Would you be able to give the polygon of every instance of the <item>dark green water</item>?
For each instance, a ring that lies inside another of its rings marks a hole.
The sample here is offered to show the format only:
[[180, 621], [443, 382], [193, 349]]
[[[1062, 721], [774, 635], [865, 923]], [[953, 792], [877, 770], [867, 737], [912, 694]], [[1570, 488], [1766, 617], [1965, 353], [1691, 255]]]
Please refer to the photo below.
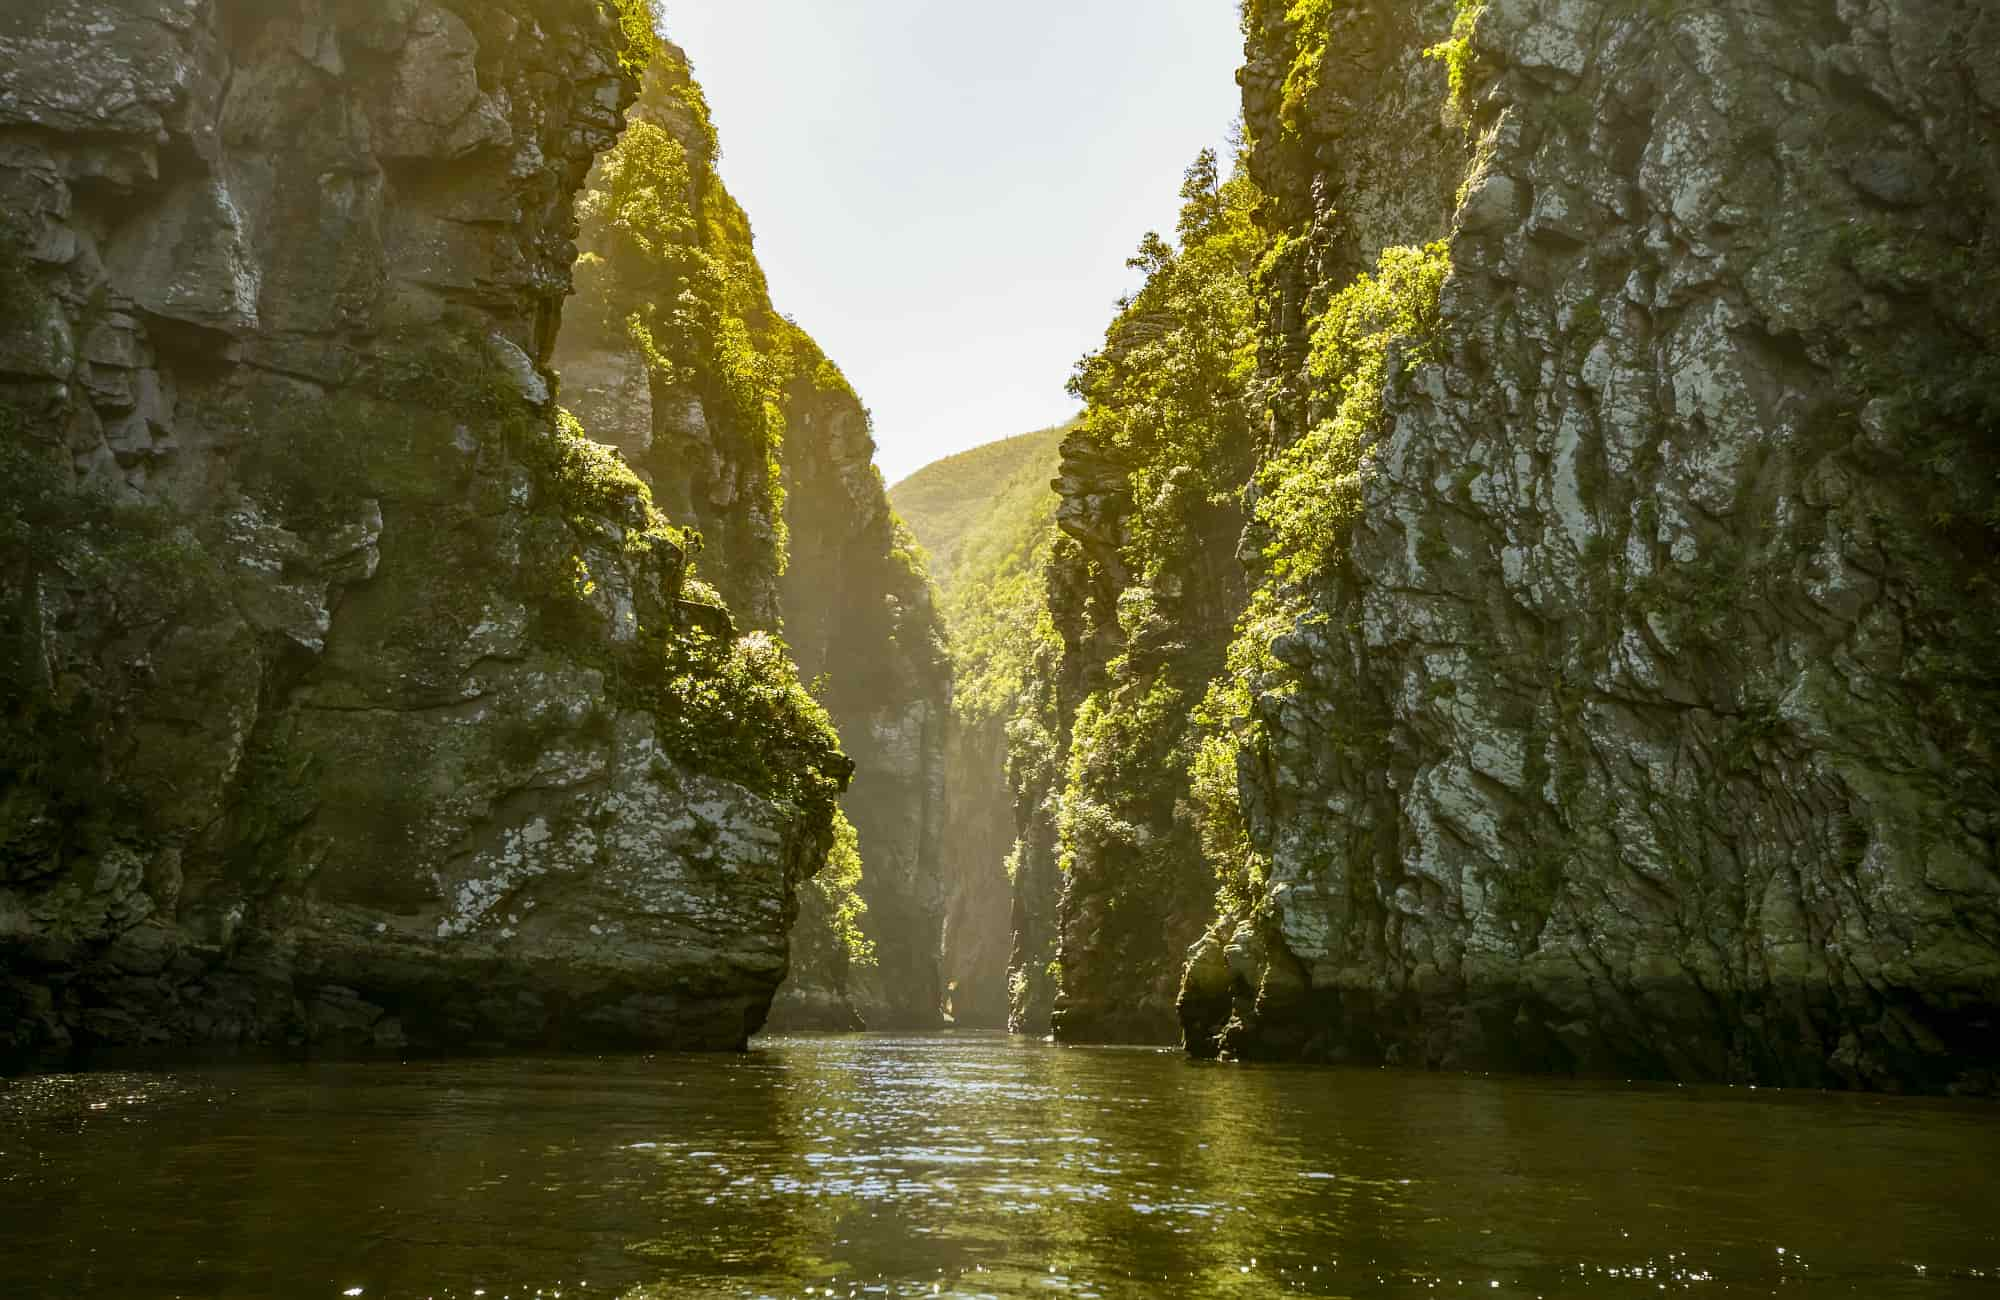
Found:
[[0, 1297], [362, 1297], [1001, 1296], [1728, 1296], [2000, 1297], [2000, 1111], [1991, 1106], [1786, 1093], [1609, 1086], [1379, 1072], [1202, 1066], [1161, 1051], [1068, 1049], [995, 1037], [772, 1038], [745, 1057], [247, 1066], [0, 1081]]

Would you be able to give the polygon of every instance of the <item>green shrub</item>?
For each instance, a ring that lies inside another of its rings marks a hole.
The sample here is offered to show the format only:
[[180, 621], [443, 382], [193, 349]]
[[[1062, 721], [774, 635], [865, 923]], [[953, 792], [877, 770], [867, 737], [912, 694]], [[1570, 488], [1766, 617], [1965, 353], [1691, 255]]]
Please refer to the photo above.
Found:
[[622, 659], [617, 687], [659, 719], [662, 746], [700, 770], [737, 781], [757, 791], [793, 804], [829, 825], [852, 772], [828, 713], [804, 686], [783, 642], [759, 631], [727, 643], [699, 629], [646, 633]]
[[1401, 342], [1408, 365], [1426, 360], [1439, 326], [1439, 298], [1451, 265], [1445, 243], [1384, 249], [1374, 274], [1364, 274], [1330, 301], [1314, 329], [1308, 361], [1314, 406], [1327, 411], [1299, 440], [1268, 459], [1257, 475], [1261, 492], [1255, 516], [1268, 532], [1262, 555], [1273, 581], [1280, 587], [1304, 585], [1321, 575], [1335, 557], [1361, 506], [1360, 466], [1365, 446], [1379, 432], [1390, 347]]
[[825, 866], [801, 891], [801, 918], [794, 954], [794, 967], [806, 966], [830, 971], [837, 984], [844, 986], [847, 975], [854, 969], [877, 965], [876, 946], [866, 933], [864, 922], [868, 909], [858, 890], [864, 872], [856, 829], [842, 812], [835, 810], [832, 843]]
[[1443, 62], [1447, 69], [1450, 93], [1449, 103], [1453, 113], [1459, 120], [1469, 126], [1471, 119], [1470, 91], [1474, 57], [1472, 39], [1479, 20], [1487, 8], [1486, 0], [1456, 0], [1456, 13], [1453, 28], [1449, 39], [1426, 48], [1424, 54], [1425, 58]]

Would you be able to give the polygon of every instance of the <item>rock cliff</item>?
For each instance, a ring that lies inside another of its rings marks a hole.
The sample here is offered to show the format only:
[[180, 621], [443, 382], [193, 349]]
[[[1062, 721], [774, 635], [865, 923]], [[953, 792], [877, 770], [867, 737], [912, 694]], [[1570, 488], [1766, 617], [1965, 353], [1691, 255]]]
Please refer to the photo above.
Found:
[[[1050, 429], [992, 443], [927, 466], [890, 490], [892, 499], [929, 555], [952, 644], [954, 699], [946, 753], [945, 921], [942, 956], [948, 1010], [959, 1027], [999, 1028], [1009, 1025], [1013, 988], [1024, 995], [1019, 1024], [1046, 1033], [1048, 1008], [1028, 1008], [1029, 965], [1046, 970], [1051, 952], [1032, 962], [1026, 954], [1047, 947], [1047, 939], [1024, 914], [1018, 934], [1012, 912], [1015, 890], [1037, 880], [1034, 851], [1022, 844], [1010, 767], [1010, 726], [1035, 673], [1034, 658], [1059, 646], [1051, 628], [1042, 629], [1042, 570], [1054, 533], [1052, 480], [1064, 429]], [[1055, 892], [1036, 898], [1052, 923]]]
[[1251, 409], [1243, 382], [1254, 342], [1249, 281], [1260, 242], [1251, 217], [1257, 195], [1244, 179], [1225, 179], [1210, 152], [1188, 171], [1176, 241], [1148, 234], [1133, 263], [1147, 278], [1107, 331], [1103, 348], [1080, 363], [1070, 387], [1086, 411], [1060, 444], [1048, 506], [1053, 532], [1036, 553], [1040, 572], [1032, 610], [1010, 614], [1011, 624], [1040, 630], [1013, 660], [1007, 771], [1019, 835], [1011, 862], [1014, 945], [1010, 960], [1010, 1022], [1016, 1030], [1076, 1041], [1174, 1042], [1183, 959], [1213, 914], [1215, 881], [1187, 784], [1208, 684], [1220, 672], [1245, 583], [1233, 551], [1244, 522], [1236, 498], [1252, 457]]
[[634, 126], [591, 175], [583, 201], [578, 303], [556, 348], [566, 396], [589, 425], [617, 445], [673, 516], [700, 528], [703, 576], [759, 629], [782, 632], [839, 727], [857, 772], [843, 808], [858, 834], [865, 936], [842, 921], [843, 942], [824, 942], [826, 927], [855, 907], [841, 897], [815, 898], [801, 922], [802, 963], [775, 1015], [781, 1026], [911, 1028], [941, 1024], [942, 853], [946, 735], [951, 684], [942, 631], [921, 559], [891, 507], [874, 460], [870, 416], [845, 378], [805, 333], [774, 309], [753, 248], [749, 219], [716, 176], [717, 133], [684, 51], [663, 42], [633, 113]]
[[727, 612], [690, 596], [687, 536], [661, 516], [642, 482], [553, 405], [549, 358], [575, 258], [573, 199], [595, 157], [619, 137], [650, 20], [587, 0], [283, 0], [64, 0], [0, 11], [0, 657], [0, 1049], [208, 1042], [741, 1046], [784, 975], [798, 887], [824, 860], [847, 767], [823, 715], [768, 637], [734, 638]]
[[[1995, 562], [1999, 428], [2000, 13], [1975, 3], [1629, 4], [1496, 0], [1489, 5], [1249, 6], [1245, 94], [1252, 174], [1268, 195], [1260, 374], [1271, 412], [1245, 548], [1262, 597], [1241, 669], [1240, 759], [1244, 898], [1194, 953], [1182, 1002], [1189, 1047], [1204, 1052], [1882, 1088], [1991, 1090], [2000, 1002]], [[1312, 465], [1323, 504], [1308, 509], [1287, 486]]]

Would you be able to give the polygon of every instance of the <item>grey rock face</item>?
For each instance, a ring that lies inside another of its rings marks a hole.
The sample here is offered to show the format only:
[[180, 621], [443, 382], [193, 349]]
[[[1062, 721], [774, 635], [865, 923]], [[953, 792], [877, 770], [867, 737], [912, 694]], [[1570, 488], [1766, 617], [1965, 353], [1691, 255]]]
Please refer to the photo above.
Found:
[[[1403, 173], [1361, 177], [1341, 162], [1383, 147], [1382, 123], [1323, 81], [1306, 147], [1331, 163], [1306, 169], [1282, 149], [1257, 77], [1245, 80], [1260, 170], [1288, 232], [1310, 245], [1275, 295], [1267, 376], [1276, 392], [1298, 395], [1309, 297], [1351, 279], [1382, 245], [1449, 237], [1453, 268], [1431, 364], [1391, 366], [1387, 418], [1364, 469], [1366, 507], [1313, 611], [1279, 649], [1295, 689], [1260, 701], [1268, 742], [1244, 764], [1244, 799], [1271, 878], [1260, 908], [1220, 922], [1194, 954], [1182, 1002], [1191, 1047], [1242, 1054], [1581, 1070], [1877, 1088], [1991, 1089], [2000, 1021], [2000, 858], [1996, 858], [1992, 569], [1996, 315], [2000, 133], [1985, 84], [2000, 52], [2000, 22], [1987, 6], [1954, 4], [1604, 6], [1564, 0], [1495, 0], [1480, 20], [1467, 151], [1409, 140]], [[1315, 416], [1293, 395], [1278, 405], [1281, 441]], [[1440, 14], [1398, 56], [1418, 76], [1417, 46], [1449, 21]], [[1366, 22], [1393, 43], [1401, 18]], [[1374, 224], [1336, 213], [1400, 213]]]
[[199, 1042], [544, 1043], [737, 1047], [755, 1030], [784, 971], [795, 889], [824, 856], [829, 828], [786, 800], [751, 790], [668, 736], [629, 667], [643, 640], [676, 622], [685, 557], [651, 527], [642, 489], [605, 472], [585, 482], [556, 455], [590, 455], [550, 425], [547, 361], [574, 257], [572, 200], [595, 156], [615, 140], [632, 93], [601, 6], [581, 0], [404, 0], [391, 4], [66, 0], [0, 10], [0, 529], [0, 651], [6, 719], [0, 750], [0, 1049]]

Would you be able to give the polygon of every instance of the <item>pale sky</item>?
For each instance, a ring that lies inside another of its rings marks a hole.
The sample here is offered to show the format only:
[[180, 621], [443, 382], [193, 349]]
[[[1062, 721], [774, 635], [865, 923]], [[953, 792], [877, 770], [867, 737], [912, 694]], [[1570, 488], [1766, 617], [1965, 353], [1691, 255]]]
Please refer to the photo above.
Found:
[[686, 49], [716, 113], [724, 180], [749, 213], [777, 307], [797, 320], [844, 370], [875, 414], [878, 461], [890, 483], [954, 451], [1058, 423], [1075, 413], [1063, 387], [1074, 361], [1100, 344], [1119, 297], [1136, 286], [1124, 264], [1147, 229], [1172, 232], [1182, 172], [1205, 145], [1223, 152], [1240, 105], [1233, 75], [1242, 58], [1236, 0], [710, 0], [666, 0], [666, 33]]

